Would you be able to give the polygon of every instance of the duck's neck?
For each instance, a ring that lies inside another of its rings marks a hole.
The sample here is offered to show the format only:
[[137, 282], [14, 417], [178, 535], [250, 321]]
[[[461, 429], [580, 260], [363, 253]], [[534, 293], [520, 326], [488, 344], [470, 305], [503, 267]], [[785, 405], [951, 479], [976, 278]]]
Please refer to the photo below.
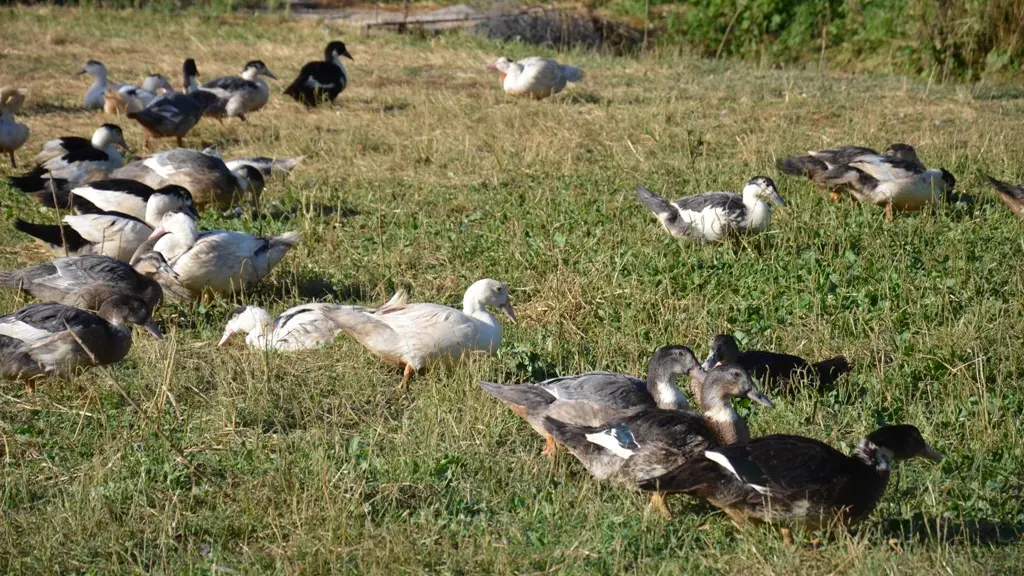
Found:
[[705, 393], [701, 398], [701, 402], [705, 410], [704, 417], [708, 425], [715, 433], [721, 443], [725, 445], [749, 441], [749, 430], [745, 422], [732, 407], [730, 399]]
[[480, 321], [490, 325], [497, 326], [498, 322], [495, 316], [471, 294], [467, 294], [464, 298], [463, 305], [463, 313]]
[[107, 86], [108, 82], [107, 74], [104, 72], [93, 75], [93, 81], [91, 85], [90, 90], [105, 90]]
[[891, 471], [894, 458], [891, 451], [883, 447], [879, 446], [864, 438], [853, 452], [853, 457], [863, 464], [871, 468], [879, 475], [887, 478]]
[[119, 151], [113, 145], [109, 145], [102, 148], [101, 150], [107, 155], [109, 162], [119, 167], [119, 166], [123, 165], [123, 158]]
[[760, 230], [768, 226], [771, 216], [771, 209], [770, 205], [758, 196], [750, 194], [744, 194], [743, 202], [747, 210], [747, 221], [749, 227]]
[[186, 75], [184, 78], [184, 82], [183, 87], [185, 93], [190, 94], [198, 91], [199, 87], [198, 83], [195, 76], [191, 75]]
[[265, 312], [256, 314], [256, 322], [255, 327], [246, 335], [246, 342], [250, 347], [259, 348], [265, 348], [269, 346], [273, 330], [273, 322], [269, 315]]
[[347, 80], [347, 71], [341, 60], [341, 57], [334, 55], [330, 61], [335, 65], [341, 70], [342, 77]]
[[655, 368], [648, 371], [647, 382], [648, 392], [650, 393], [658, 407], [663, 409], [682, 410], [689, 409], [690, 405], [686, 398], [677, 387], [675, 379], [680, 375]]

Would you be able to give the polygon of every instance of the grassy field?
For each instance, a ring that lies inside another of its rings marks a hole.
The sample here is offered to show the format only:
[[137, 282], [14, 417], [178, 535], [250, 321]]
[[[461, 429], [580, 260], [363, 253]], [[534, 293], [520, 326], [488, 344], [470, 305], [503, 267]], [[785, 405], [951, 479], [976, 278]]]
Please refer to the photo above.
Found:
[[[87, 133], [108, 117], [76, 110], [87, 83], [70, 75], [89, 57], [105, 61], [115, 81], [138, 81], [149, 71], [178, 78], [182, 59], [194, 56], [204, 79], [238, 71], [245, 61], [259, 58], [286, 80], [339, 34], [353, 55], [351, 82], [336, 108], [308, 113], [272, 87], [272, 101], [247, 124], [202, 121], [186, 144], [219, 146], [226, 157], [255, 154], [307, 157], [291, 179], [271, 182], [264, 199], [274, 218], [225, 219], [209, 212], [201, 224], [269, 233], [298, 229], [304, 239], [260, 290], [229, 301], [162, 308], [163, 342], [139, 333], [129, 359], [111, 369], [41, 386], [33, 396], [12, 383], [0, 386], [0, 568], [3, 572], [312, 573], [724, 573], [747, 574], [1010, 573], [1022, 563], [1024, 444], [1021, 425], [1024, 321], [1021, 223], [995, 201], [981, 174], [1019, 181], [1024, 167], [1024, 91], [1021, 87], [929, 85], [901, 78], [778, 72], [663, 53], [632, 59], [560, 54], [587, 71], [585, 82], [548, 102], [510, 101], [483, 66], [498, 57], [542, 53], [528, 46], [499, 46], [456, 36], [426, 40], [381, 33], [328, 33], [316, 22], [295, 23], [283, 17], [172, 17], [144, 13], [0, 10], [0, 84], [15, 83], [31, 92], [25, 116], [33, 135], [18, 159], [25, 165], [45, 139]], [[783, 546], [777, 531], [752, 525], [736, 531], [725, 516], [682, 497], [670, 501], [674, 521], [646, 513], [643, 496], [596, 483], [568, 456], [550, 464], [540, 454], [543, 443], [520, 419], [476, 388], [476, 380], [518, 381], [601, 368], [642, 374], [648, 356], [659, 344], [686, 343], [702, 358], [712, 334], [731, 331], [748, 345], [818, 358], [844, 353], [856, 366], [829, 394], [777, 398], [776, 410], [742, 408], [754, 435], [796, 431], [847, 450], [880, 423], [914, 422], [947, 459], [938, 466], [916, 460], [900, 466], [877, 512], [852, 534], [833, 534], [818, 551]], [[381, 303], [400, 285], [411, 289], [413, 300], [459, 305], [464, 288], [482, 276], [509, 283], [520, 323], [507, 323], [501, 353], [415, 379], [408, 394], [395, 389], [401, 375], [344, 338], [324, 350], [288, 355], [249, 351], [241, 342], [215, 349], [227, 313], [239, 303], [259, 303], [274, 312], [318, 297], [351, 303]], [[948, 168], [975, 203], [885, 221], [880, 209], [824, 199], [811, 184], [776, 173], [774, 159], [816, 147], [852, 143], [883, 147], [892, 141], [913, 143], [926, 164]], [[790, 207], [776, 211], [771, 230], [739, 247], [683, 244], [669, 237], [634, 198], [637, 182], [670, 196], [738, 187], [758, 173], [774, 177]], [[44, 262], [45, 252], [9, 227], [14, 216], [42, 221], [53, 216], [1, 184], [0, 267]], [[26, 299], [4, 291], [0, 311], [15, 311]], [[122, 119], [130, 145], [141, 145], [141, 128]]]

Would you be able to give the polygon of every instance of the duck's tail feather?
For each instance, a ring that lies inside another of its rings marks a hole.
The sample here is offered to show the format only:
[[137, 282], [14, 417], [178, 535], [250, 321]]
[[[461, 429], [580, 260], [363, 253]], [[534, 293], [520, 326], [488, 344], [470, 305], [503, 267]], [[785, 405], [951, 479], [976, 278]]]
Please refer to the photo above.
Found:
[[819, 382], [822, 387], [830, 386], [833, 383], [841, 376], [852, 371], [852, 366], [844, 356], [840, 355], [812, 364], [817, 373]]
[[[62, 187], [55, 184], [53, 191], [48, 190], [33, 192], [32, 196], [45, 207], [66, 210], [71, 207], [71, 192]], [[49, 187], [44, 184], [44, 187]]]
[[654, 193], [642, 185], [637, 185], [637, 197], [641, 203], [657, 216], [661, 217], [677, 213], [673, 205], [662, 197]]
[[815, 181], [820, 181], [822, 176], [828, 171], [829, 167], [825, 162], [812, 156], [801, 156], [797, 157], [783, 158], [777, 160], [777, 168], [786, 175], [805, 177]]
[[48, 177], [48, 172], [43, 166], [36, 166], [33, 170], [21, 176], [12, 176], [8, 178], [8, 182], [14, 187], [19, 190], [26, 193], [49, 193], [51, 189], [59, 191], [66, 189], [68, 180]]
[[569, 65], [563, 65], [562, 72], [563, 77], [569, 82], [580, 82], [583, 80], [584, 74], [580, 68]]
[[989, 182], [998, 192], [1000, 201], [1010, 209], [1015, 214], [1024, 219], [1024, 187], [1012, 184], [998, 180], [990, 176], [986, 176]]
[[276, 159], [272, 163], [273, 170], [289, 173], [304, 160], [304, 156], [299, 156], [299, 157]]
[[269, 244], [267, 253], [268, 269], [273, 268], [301, 239], [301, 233], [292, 231], [287, 232], [269, 239]]
[[87, 245], [88, 243], [77, 231], [68, 226], [40, 224], [31, 223], [17, 218], [14, 222], [14, 228], [55, 247], [64, 247], [70, 252], [76, 252]]
[[525, 408], [528, 412], [535, 411], [556, 401], [556, 397], [540, 387], [528, 385], [518, 385], [508, 386], [479, 380], [478, 385], [488, 394], [506, 403]]

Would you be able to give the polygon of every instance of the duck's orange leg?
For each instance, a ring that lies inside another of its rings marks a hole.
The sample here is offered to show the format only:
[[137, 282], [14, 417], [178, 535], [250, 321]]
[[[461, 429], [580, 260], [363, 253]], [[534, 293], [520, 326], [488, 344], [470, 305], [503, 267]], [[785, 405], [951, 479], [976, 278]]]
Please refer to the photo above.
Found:
[[886, 221], [891, 222], [893, 219], [893, 207], [892, 203], [887, 203], [885, 211], [885, 215]]
[[665, 502], [665, 499], [663, 494], [659, 492], [652, 493], [650, 504], [665, 520], [671, 520], [672, 516]]
[[553, 461], [555, 459], [557, 451], [557, 445], [555, 440], [553, 436], [549, 434], [545, 434], [545, 447], [543, 451], [543, 455], [547, 457], [548, 459]]
[[399, 386], [400, 389], [404, 390], [408, 390], [408, 385], [409, 381], [413, 375], [416, 371], [410, 364], [406, 364], [404, 370], [403, 374], [403, 378]]

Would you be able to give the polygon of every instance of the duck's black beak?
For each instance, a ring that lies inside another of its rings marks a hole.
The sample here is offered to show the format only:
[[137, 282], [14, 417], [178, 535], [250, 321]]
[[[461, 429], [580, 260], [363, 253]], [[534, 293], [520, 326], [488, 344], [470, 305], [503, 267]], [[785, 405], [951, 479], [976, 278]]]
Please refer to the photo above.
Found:
[[925, 449], [920, 456], [922, 457], [935, 462], [939, 462], [943, 459], [943, 455], [926, 444]]
[[768, 397], [758, 390], [751, 390], [747, 395], [748, 398], [753, 401], [768, 407], [770, 408], [774, 408], [774, 404]]
[[347, 49], [342, 52], [339, 55], [347, 58], [353, 61], [354, 61], [354, 58], [348, 53]]
[[152, 319], [145, 324], [144, 323], [144, 328], [151, 334], [158, 339], [162, 339], [163, 337], [162, 331], [160, 329]]

